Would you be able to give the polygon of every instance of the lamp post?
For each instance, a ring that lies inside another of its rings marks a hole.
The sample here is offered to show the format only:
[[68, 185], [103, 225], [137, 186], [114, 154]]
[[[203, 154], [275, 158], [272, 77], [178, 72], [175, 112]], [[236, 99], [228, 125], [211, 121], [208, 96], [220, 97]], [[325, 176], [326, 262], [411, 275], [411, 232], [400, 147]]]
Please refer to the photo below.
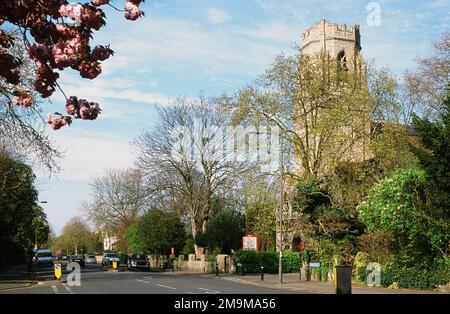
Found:
[[279, 234], [280, 232], [279, 239], [280, 243], [279, 262], [279, 283], [281, 286], [282, 282], [282, 253], [283, 249], [282, 238], [282, 212], [284, 204], [284, 187], [283, 180], [284, 168], [283, 141], [283, 137], [281, 133], [280, 135], [280, 198], [279, 219]]
[[[38, 223], [35, 219], [35, 248], [37, 251], [38, 247], [37, 237], [38, 233]], [[42, 200], [44, 201], [40, 201], [38, 202], [44, 204], [49, 203], [46, 200]]]
[[[283, 136], [284, 135], [280, 134], [280, 157], [279, 155], [280, 161], [280, 193], [279, 216], [279, 250], [280, 248], [279, 257], [279, 283], [281, 286], [282, 282], [282, 261], [283, 255], [282, 250], [283, 252], [282, 235], [282, 212], [284, 204], [284, 192], [283, 194], [284, 188], [283, 176], [284, 174], [284, 157]], [[261, 132], [247, 132], [247, 134], [255, 134], [259, 136]]]

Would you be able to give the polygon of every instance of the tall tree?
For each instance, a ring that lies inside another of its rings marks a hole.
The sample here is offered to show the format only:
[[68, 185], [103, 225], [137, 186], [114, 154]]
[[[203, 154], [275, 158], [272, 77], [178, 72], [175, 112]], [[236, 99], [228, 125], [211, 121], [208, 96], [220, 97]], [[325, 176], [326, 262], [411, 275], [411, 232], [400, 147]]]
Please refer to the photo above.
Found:
[[440, 119], [440, 114], [445, 113], [446, 109], [444, 101], [447, 95], [447, 90], [449, 82], [450, 72], [450, 33], [444, 32], [438, 41], [433, 42], [431, 55], [427, 57], [417, 59], [417, 69], [414, 71], [407, 71], [405, 75], [405, 85], [409, 98], [409, 102], [415, 106], [415, 112], [432, 119]]
[[88, 203], [83, 203], [83, 210], [91, 222], [99, 229], [112, 234], [118, 237], [119, 245], [126, 246], [125, 235], [126, 229], [137, 221], [140, 216], [144, 213], [149, 206], [149, 202], [152, 195], [147, 189], [143, 183], [143, 178], [141, 172], [135, 169], [131, 169], [119, 170], [111, 169], [106, 171], [102, 176], [96, 178], [90, 183], [92, 201]]
[[[187, 215], [193, 237], [199, 232], [206, 232], [210, 216], [216, 207], [217, 202], [227, 203], [240, 173], [244, 168], [241, 163], [230, 158], [222, 150], [224, 143], [221, 130], [225, 122], [217, 104], [202, 97], [198, 100], [179, 99], [171, 106], [159, 109], [159, 122], [152, 130], [143, 132], [134, 142], [138, 152], [137, 163], [138, 167], [145, 173], [151, 190], [156, 192], [165, 202], [175, 204], [179, 206], [178, 211]], [[168, 208], [165, 204], [163, 208]]]
[[338, 162], [351, 159], [356, 154], [364, 156], [367, 152], [365, 151], [364, 140], [369, 135], [370, 111], [366, 79], [362, 73], [351, 71], [341, 71], [335, 61], [327, 59], [320, 55], [314, 56], [302, 56], [298, 55], [290, 57], [282, 55], [277, 57], [272, 66], [251, 86], [240, 90], [231, 102], [235, 121], [246, 120], [252, 121], [256, 124], [267, 124], [279, 127], [284, 138], [292, 144], [302, 175], [306, 177], [316, 177], [333, 169]]
[[0, 151], [0, 240], [1, 244], [0, 257], [5, 259], [9, 262], [21, 262], [25, 254], [32, 248], [36, 240], [38, 245], [46, 243], [49, 233], [49, 227], [46, 214], [41, 207], [37, 205], [38, 193], [34, 184], [35, 176], [31, 168], [19, 160], [14, 158], [4, 151]]
[[64, 227], [60, 236], [56, 240], [54, 244], [54, 249], [63, 249], [69, 254], [74, 254], [77, 252], [79, 255], [83, 250], [83, 253], [88, 253], [87, 251], [91, 249], [89, 246], [93, 244], [90, 243], [91, 239], [91, 231], [89, 225], [80, 217], [73, 217]]

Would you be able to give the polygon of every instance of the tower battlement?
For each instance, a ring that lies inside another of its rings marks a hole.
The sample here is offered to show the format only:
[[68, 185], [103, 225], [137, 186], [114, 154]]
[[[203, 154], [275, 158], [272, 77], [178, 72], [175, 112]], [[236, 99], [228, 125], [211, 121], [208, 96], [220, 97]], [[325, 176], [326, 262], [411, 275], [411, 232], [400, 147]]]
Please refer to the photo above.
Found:
[[[301, 34], [301, 52], [309, 54], [318, 52], [321, 50], [330, 52], [330, 50], [336, 41], [343, 42], [347, 42], [359, 51], [361, 50], [360, 39], [360, 32], [359, 25], [353, 25], [348, 28], [345, 23], [341, 25], [324, 20], [321, 20]], [[333, 50], [332, 55], [336, 56]]]

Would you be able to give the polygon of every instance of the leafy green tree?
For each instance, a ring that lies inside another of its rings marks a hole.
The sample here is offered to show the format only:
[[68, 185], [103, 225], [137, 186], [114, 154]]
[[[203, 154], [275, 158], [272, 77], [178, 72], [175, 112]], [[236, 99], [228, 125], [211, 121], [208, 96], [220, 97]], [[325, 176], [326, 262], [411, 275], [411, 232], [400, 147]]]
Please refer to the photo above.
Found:
[[90, 243], [91, 231], [89, 226], [86, 221], [79, 217], [73, 217], [64, 227], [61, 234], [55, 242], [54, 247], [56, 249], [64, 249], [68, 254], [83, 253], [89, 253], [93, 248]]
[[133, 248], [140, 249], [143, 253], [160, 254], [158, 255], [170, 254], [170, 248], [174, 247], [176, 252], [180, 252], [183, 246], [186, 237], [185, 235], [184, 226], [177, 215], [171, 212], [167, 212], [159, 209], [150, 209], [145, 215], [140, 218], [136, 225], [136, 230], [131, 229], [128, 230], [131, 236]]
[[381, 181], [373, 187], [369, 194], [367, 201], [363, 202], [358, 206], [361, 220], [366, 223], [369, 232], [390, 232], [390, 250], [396, 263], [403, 266], [412, 266], [420, 264], [431, 264], [435, 258], [447, 255], [449, 236], [448, 216], [442, 216], [442, 212], [436, 211], [434, 207], [429, 205], [429, 195], [426, 188], [426, 172], [420, 169], [408, 169], [396, 171], [390, 178]]
[[126, 232], [125, 236], [127, 240], [128, 246], [128, 250], [131, 252], [139, 252], [143, 251], [141, 248], [140, 242], [138, 236], [137, 229], [138, 231], [138, 224], [136, 223], [130, 226], [129, 226]]
[[46, 243], [49, 233], [49, 228], [46, 215], [41, 207], [36, 204], [38, 198], [38, 194], [34, 184], [35, 176], [31, 168], [19, 160], [14, 158], [9, 154], [4, 151], [0, 151], [0, 248], [0, 259], [6, 259], [8, 263], [22, 262], [24, 257], [32, 248], [36, 239], [39, 245]]
[[419, 160], [420, 165], [426, 172], [428, 189], [431, 194], [432, 200], [435, 206], [442, 208], [449, 214], [450, 194], [450, 102], [450, 92], [448, 92], [447, 97], [441, 107], [441, 119], [433, 122], [425, 118], [422, 119], [417, 116], [413, 117], [413, 128], [421, 144], [414, 147], [413, 150]]
[[275, 249], [276, 241], [276, 213], [279, 208], [279, 182], [260, 177], [253, 174], [246, 177], [244, 181], [241, 193], [243, 198], [243, 205], [245, 209], [245, 225], [246, 233], [258, 235], [259, 244], [261, 245], [261, 250], [268, 250]]
[[358, 219], [358, 215], [355, 208], [347, 206], [342, 206], [336, 203], [322, 181], [312, 180], [305, 183], [299, 182], [291, 198], [291, 205], [292, 209], [299, 217], [294, 224], [294, 228], [301, 231], [301, 238], [307, 248], [317, 253], [316, 257], [321, 261], [330, 262], [334, 256], [346, 261], [350, 261], [356, 250], [357, 242], [357, 237], [362, 234], [364, 227]]
[[243, 234], [242, 222], [243, 218], [239, 213], [234, 210], [228, 209], [223, 209], [214, 215], [210, 221], [209, 228], [205, 234], [207, 243], [212, 249], [217, 248], [219, 249], [221, 253], [230, 253], [232, 248], [235, 250], [241, 247], [241, 241]]

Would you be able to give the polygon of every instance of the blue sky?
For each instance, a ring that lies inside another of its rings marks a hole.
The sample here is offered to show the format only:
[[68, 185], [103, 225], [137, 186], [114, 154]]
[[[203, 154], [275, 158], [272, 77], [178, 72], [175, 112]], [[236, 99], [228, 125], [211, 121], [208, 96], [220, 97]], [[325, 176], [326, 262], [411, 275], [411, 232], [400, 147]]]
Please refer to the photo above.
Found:
[[[450, 0], [420, 1], [402, 1], [386, 0], [377, 2], [381, 8], [381, 26], [370, 28], [367, 24], [368, 11], [366, 7], [370, 1], [256, 0], [178, 0], [150, 1], [141, 5], [147, 16], [134, 22], [126, 21], [120, 13], [107, 8], [107, 26], [94, 35], [94, 44], [110, 44], [116, 55], [103, 63], [103, 73], [93, 81], [83, 79], [71, 70], [64, 71], [60, 83], [66, 93], [100, 103], [104, 111], [97, 121], [77, 121], [71, 126], [57, 131], [47, 130], [55, 143], [66, 153], [60, 164], [62, 170], [49, 179], [44, 175], [37, 176], [40, 199], [48, 201], [44, 206], [52, 226], [58, 234], [70, 218], [81, 213], [79, 209], [82, 202], [90, 200], [88, 181], [108, 168], [125, 168], [133, 165], [133, 152], [130, 143], [141, 130], [149, 128], [156, 120], [156, 105], [167, 105], [178, 96], [196, 97], [201, 93], [209, 97], [225, 91], [230, 93], [252, 81], [270, 65], [276, 55], [282, 53], [291, 54], [295, 52], [292, 48], [299, 43], [301, 33], [321, 19], [349, 25], [357, 24], [361, 25], [362, 51], [366, 59], [375, 60], [376, 66], [389, 66], [396, 74], [401, 75], [405, 69], [414, 67], [414, 58], [426, 55], [430, 49], [430, 42], [449, 29]], [[44, 112], [62, 111], [65, 103], [62, 95], [54, 95], [51, 103], [44, 104]], [[123, 0], [113, 0], [114, 5], [123, 6]]]

